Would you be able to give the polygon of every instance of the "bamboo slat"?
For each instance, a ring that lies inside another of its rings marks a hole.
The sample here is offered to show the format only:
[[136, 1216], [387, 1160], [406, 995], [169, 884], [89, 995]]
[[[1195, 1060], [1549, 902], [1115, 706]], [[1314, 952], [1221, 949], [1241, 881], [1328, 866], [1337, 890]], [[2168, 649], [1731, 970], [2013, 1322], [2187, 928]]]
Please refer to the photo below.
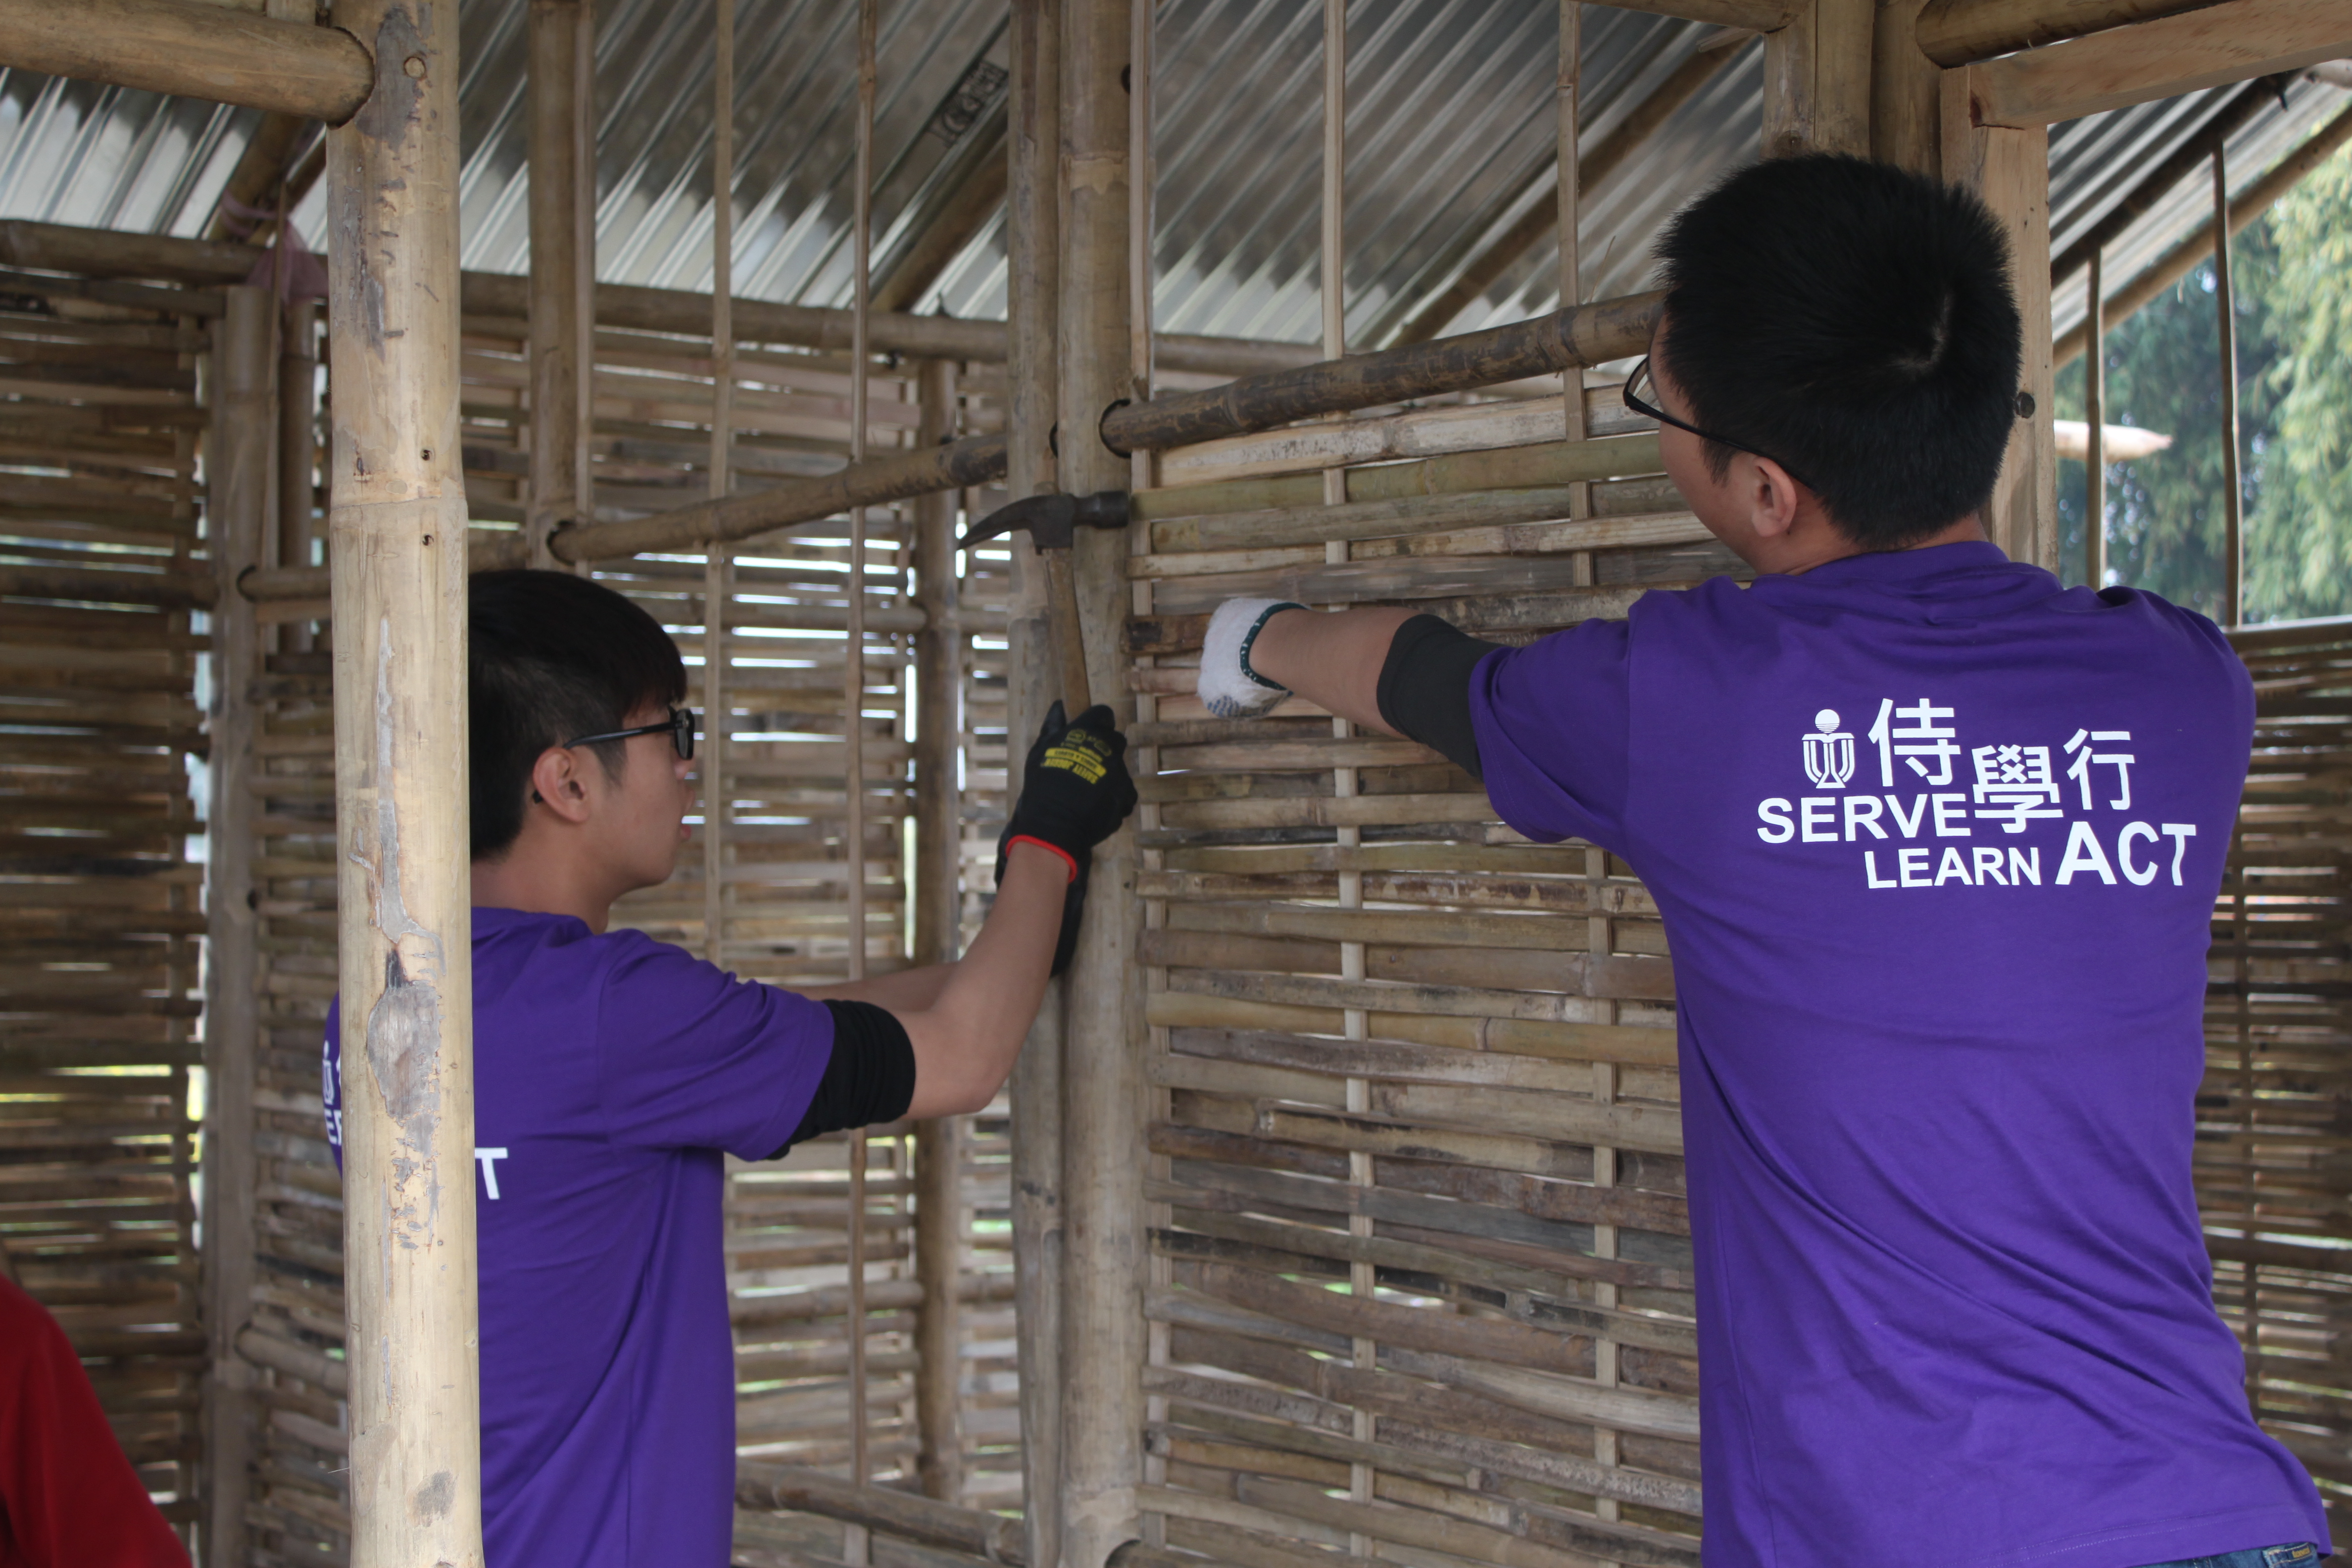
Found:
[[15, 1275], [65, 1325], [141, 1478], [177, 1524], [194, 1522], [204, 1441], [199, 1407], [206, 1345], [195, 1242], [195, 1133], [189, 1070], [205, 1058], [199, 1035], [200, 867], [189, 863], [188, 839], [205, 831], [189, 799], [189, 762], [205, 752], [196, 699], [197, 658], [209, 639], [192, 631], [190, 610], [215, 598], [211, 562], [198, 552], [201, 492], [191, 395], [211, 333], [187, 316], [120, 308], [112, 322], [67, 322], [16, 294], [0, 312], [0, 510], [13, 540], [0, 552], [0, 1245]]

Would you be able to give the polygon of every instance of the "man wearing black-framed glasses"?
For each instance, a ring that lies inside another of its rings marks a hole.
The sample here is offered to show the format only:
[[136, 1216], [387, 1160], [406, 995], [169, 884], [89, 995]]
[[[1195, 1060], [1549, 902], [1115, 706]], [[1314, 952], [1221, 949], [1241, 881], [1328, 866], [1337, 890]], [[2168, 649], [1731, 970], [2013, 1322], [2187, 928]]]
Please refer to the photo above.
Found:
[[2002, 229], [1973, 197], [1881, 164], [1806, 156], [1747, 168], [1677, 216], [1659, 247], [1668, 288], [1662, 326], [1624, 398], [1658, 421], [1662, 463], [1696, 518], [1755, 574], [1643, 596], [1630, 610], [1505, 648], [1402, 606], [1320, 615], [1269, 600], [1229, 600], [1207, 626], [1199, 693], [1223, 717], [1265, 712], [1291, 690], [1367, 729], [1416, 738], [1483, 780], [1496, 816], [1531, 841], [1580, 841], [1623, 858], [1658, 900], [1674, 954], [1683, 1142], [1696, 1272], [1707, 1568], [1841, 1568], [1876, 1562], [2053, 1568], [2284, 1568], [2315, 1562], [2328, 1536], [2313, 1481], [2246, 1409], [2240, 1348], [2214, 1309], [2191, 1166], [2210, 922], [2248, 763], [2252, 703], [2248, 672], [2210, 621], [2128, 588], [2073, 588], [1993, 547], [1983, 525], [2019, 416], [2021, 333]]

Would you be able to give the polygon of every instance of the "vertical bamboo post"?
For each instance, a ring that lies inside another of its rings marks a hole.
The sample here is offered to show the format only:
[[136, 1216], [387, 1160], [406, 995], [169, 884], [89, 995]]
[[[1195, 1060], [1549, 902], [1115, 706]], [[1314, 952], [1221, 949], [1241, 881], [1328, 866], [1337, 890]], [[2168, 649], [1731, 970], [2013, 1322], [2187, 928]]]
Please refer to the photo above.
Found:
[[1871, 156], [1932, 177], [1939, 172], [1940, 68], [1921, 51], [1916, 42], [1916, 20], [1925, 0], [1878, 0], [1874, 36], [1869, 110]]
[[2101, 247], [2093, 247], [2088, 261], [2086, 293], [2085, 419], [2087, 435], [2084, 556], [2085, 584], [2095, 592], [2103, 585], [2105, 563], [2104, 530], [2106, 491], [2104, 449], [2105, 404], [2103, 258]]
[[1990, 540], [2012, 558], [2058, 571], [2053, 416], [2054, 390], [2049, 253], [2048, 137], [2046, 128], [1977, 125], [1968, 88], [1969, 71], [1945, 71], [1941, 79], [1943, 111], [1939, 146], [1943, 178], [1979, 195], [2006, 231], [2011, 255], [2011, 279], [2021, 317], [2023, 358], [2018, 419], [1985, 521]]
[[[1063, 1219], [1060, 1203], [1063, 1157], [1062, 1049], [1064, 987], [1051, 983], [1012, 1077], [1012, 1198], [1026, 1557], [1030, 1568], [1060, 1568]], [[1008, 288], [1008, 489], [1016, 499], [1055, 488], [1056, 465], [1051, 439], [1056, 416], [1055, 339], [1059, 292], [1060, 0], [1013, 0], [1011, 12], [1007, 213]], [[1045, 572], [1018, 539], [1011, 546], [1013, 587], [1007, 629], [1007, 805], [1020, 790], [1022, 761], [1051, 700]]]
[[[265, 565], [311, 566], [311, 543], [317, 529], [315, 477], [319, 459], [317, 425], [318, 311], [312, 300], [287, 301], [282, 312], [278, 381], [278, 513], [275, 549], [266, 553]], [[279, 652], [309, 651], [312, 644], [309, 626], [289, 624], [279, 626]]]
[[[1066, 1234], [1064, 1568], [1101, 1568], [1110, 1551], [1137, 1534], [1136, 1489], [1141, 1476], [1144, 1242], [1143, 1163], [1142, 993], [1132, 965], [1139, 931], [1136, 838], [1131, 824], [1095, 851], [1086, 915], [1066, 988], [1064, 1191]], [[1064, 218], [1059, 345], [1062, 488], [1077, 495], [1124, 486], [1128, 465], [1098, 439], [1100, 416], [1127, 393], [1129, 119], [1124, 79], [1130, 55], [1129, 0], [1066, 0], [1062, 42]], [[1129, 712], [1120, 636], [1128, 600], [1125, 536], [1082, 529], [1072, 552], [1091, 689], [1125, 722]]]
[[[734, 87], [734, 0], [715, 0], [713, 80], [711, 353], [713, 411], [707, 489], [714, 500], [727, 496], [731, 487], [731, 438], [735, 343], [731, 326], [732, 201]], [[730, 545], [714, 541], [706, 549], [702, 684], [705, 733], [701, 779], [705, 958], [725, 966], [727, 782], [724, 775], [729, 731], [727, 620], [731, 601], [733, 554]]]
[[[866, 509], [858, 505], [850, 510], [845, 670], [845, 847], [847, 853], [848, 979], [863, 978], [866, 962], [865, 804], [863, 704], [865, 683], [864, 632]], [[853, 210], [855, 286], [852, 333], [851, 461], [866, 457], [870, 389], [871, 216], [872, 146], [877, 90], [877, 35], [879, 0], [859, 0]], [[851, 1480], [862, 1486], [870, 1473], [866, 1315], [866, 1137], [857, 1130], [850, 1135], [848, 1295]], [[870, 1544], [865, 1529], [853, 1526], [845, 1532], [845, 1559], [853, 1565], [866, 1563]]]
[[2214, 249], [2223, 445], [2223, 590], [2221, 602], [2226, 626], [2243, 625], [2243, 556], [2238, 372], [2225, 148], [2217, 138], [2211, 162], [2214, 214]]
[[[915, 502], [917, 591], [926, 623], [916, 637], [917, 710], [913, 963], [948, 963], [955, 957], [960, 913], [961, 798], [957, 775], [962, 665], [954, 541], [958, 492], [943, 490]], [[950, 1116], [919, 1123], [916, 1135], [915, 1262], [922, 1294], [918, 1311], [916, 1397], [919, 1480], [926, 1496], [960, 1502], [963, 1488], [959, 1282], [962, 1272], [964, 1120]], [[919, 443], [929, 448], [953, 438], [956, 427], [955, 364], [934, 359], [920, 366]]]
[[204, 1542], [212, 1568], [243, 1564], [247, 1555], [245, 1509], [256, 1419], [245, 1364], [233, 1347], [249, 1314], [254, 1283], [256, 1165], [253, 1137], [258, 1033], [257, 915], [254, 906], [257, 808], [252, 790], [257, 730], [249, 683], [260, 673], [259, 633], [254, 607], [234, 585], [242, 571], [264, 564], [272, 479], [274, 298], [263, 288], [226, 289], [226, 310], [215, 327], [212, 417], [207, 451], [207, 546], [218, 590], [213, 617], [213, 702], [208, 724], [212, 838], [206, 888], [205, 1124], [203, 1155], [204, 1314], [210, 1354], [204, 1430]]
[[[1156, 264], [1155, 80], [1158, 0], [1130, 0], [1129, 86], [1129, 164], [1128, 245], [1129, 360], [1131, 396], [1148, 402], [1156, 384], [1154, 331]], [[1170, 1363], [1171, 1326], [1154, 1321], [1144, 1327], [1145, 1364], [1160, 1368]], [[1139, 491], [1152, 487], [1158, 473], [1158, 453], [1143, 448], [1129, 455], [1130, 487]], [[1157, 1084], [1145, 1089], [1147, 1120], [1156, 1126], [1172, 1119], [1172, 1091]], [[1135, 616], [1150, 616], [1155, 603], [1151, 579], [1130, 580], [1129, 607]], [[1146, 1258], [1148, 1288], [1166, 1290], [1174, 1282], [1171, 1259], [1156, 1255]], [[1165, 1486], [1170, 1475], [1166, 1454], [1145, 1452], [1140, 1478], [1147, 1486]], [[1165, 1058], [1171, 1041], [1167, 1026], [1149, 1026], [1140, 1043], [1150, 1060]], [[1154, 1548], [1166, 1546], [1165, 1515], [1152, 1513], [1140, 1519], [1143, 1540]], [[1141, 925], [1146, 931], [1165, 928], [1166, 900], [1141, 900]], [[1172, 1180], [1172, 1160], [1153, 1152], [1145, 1159], [1150, 1181], [1164, 1187]], [[1145, 997], [1167, 990], [1167, 966], [1151, 964], [1139, 971]], [[1134, 719], [1139, 725], [1158, 720], [1158, 696], [1139, 690], [1134, 697]], [[1137, 746], [1129, 760], [1139, 777], [1158, 772], [1158, 747]], [[1166, 1394], [1147, 1394], [1142, 1415], [1152, 1425], [1163, 1424], [1171, 1414]], [[1155, 1232], [1172, 1225], [1172, 1206], [1162, 1201], [1146, 1206], [1145, 1221]], [[1135, 818], [1145, 833], [1161, 826], [1160, 805], [1140, 803]], [[1164, 868], [1164, 858], [1159, 850], [1142, 850], [1137, 863], [1147, 873]], [[1150, 530], [1132, 529], [1129, 540], [1131, 553], [1144, 553], [1150, 549]], [[1138, 656], [1139, 669], [1157, 663], [1155, 656]]]
[[403, 0], [340, 0], [334, 19], [371, 47], [378, 75], [370, 102], [328, 138], [332, 411], [331, 586], [337, 609], [334, 664], [352, 1499], [353, 1568], [480, 1567], [481, 1549], [465, 675], [467, 529], [458, 424], [457, 7]]
[[534, 567], [556, 565], [547, 542], [556, 529], [591, 517], [589, 416], [593, 402], [593, 298], [594, 262], [593, 0], [530, 0], [528, 14], [528, 53], [530, 286], [529, 300], [530, 481], [525, 526]]
[[1785, 26], [1766, 35], [1762, 141], [1764, 156], [1774, 157], [1810, 152], [1832, 152], [1867, 155], [1870, 150], [1875, 0], [1809, 0]]

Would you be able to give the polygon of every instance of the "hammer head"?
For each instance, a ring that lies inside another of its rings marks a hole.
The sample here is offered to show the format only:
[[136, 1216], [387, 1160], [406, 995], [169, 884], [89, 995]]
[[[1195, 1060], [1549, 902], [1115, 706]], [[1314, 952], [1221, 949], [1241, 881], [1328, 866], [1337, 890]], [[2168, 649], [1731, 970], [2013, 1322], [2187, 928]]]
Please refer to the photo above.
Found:
[[1017, 531], [1027, 531], [1035, 551], [1071, 549], [1076, 527], [1122, 528], [1129, 520], [1129, 496], [1122, 491], [1102, 491], [1082, 498], [1058, 493], [1038, 494], [1012, 502], [975, 522], [957, 542], [960, 549]]

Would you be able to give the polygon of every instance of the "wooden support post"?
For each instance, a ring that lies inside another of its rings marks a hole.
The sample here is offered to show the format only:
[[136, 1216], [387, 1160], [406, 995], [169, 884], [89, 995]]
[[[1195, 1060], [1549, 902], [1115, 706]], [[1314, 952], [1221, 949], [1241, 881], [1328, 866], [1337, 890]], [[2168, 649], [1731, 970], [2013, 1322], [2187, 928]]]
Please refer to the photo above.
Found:
[[1870, 90], [1870, 153], [1874, 159], [1932, 176], [1940, 174], [1941, 70], [1920, 51], [1916, 36], [1916, 20], [1923, 0], [1878, 0], [1873, 41], [1872, 78]]
[[[1065, 1568], [1102, 1568], [1112, 1549], [1137, 1536], [1137, 1489], [1142, 1471], [1145, 1249], [1143, 1162], [1142, 992], [1132, 963], [1139, 931], [1136, 837], [1131, 824], [1095, 851], [1083, 926], [1066, 988], [1064, 1191], [1066, 1232], [1062, 1548]], [[1062, 153], [1065, 222], [1059, 321], [1060, 488], [1076, 495], [1125, 487], [1129, 465], [1097, 436], [1104, 411], [1128, 394], [1129, 118], [1124, 81], [1130, 43], [1129, 0], [1064, 0]], [[1124, 534], [1081, 529], [1073, 553], [1091, 689], [1125, 721], [1128, 710], [1121, 635], [1129, 605]]]
[[1875, 0], [1804, 0], [1786, 26], [1766, 34], [1763, 152], [1767, 158], [1814, 152], [1869, 154]]
[[2086, 473], [2084, 553], [2084, 582], [2095, 592], [2105, 584], [2105, 462], [2104, 432], [2105, 409], [2104, 349], [2103, 253], [2095, 247], [2088, 258], [2087, 300], [2087, 329], [2090, 350], [2085, 367]]
[[240, 1568], [249, 1555], [245, 1517], [257, 1422], [247, 1364], [234, 1351], [236, 1336], [249, 1316], [254, 1281], [256, 1167], [254, 1136], [257, 1043], [257, 918], [254, 904], [257, 806], [251, 785], [257, 726], [250, 687], [261, 671], [258, 629], [253, 606], [232, 589], [241, 571], [264, 564], [272, 477], [275, 300], [266, 289], [237, 287], [226, 290], [227, 310], [214, 328], [214, 401], [206, 456], [208, 548], [218, 589], [213, 617], [213, 705], [208, 724], [212, 830], [206, 895], [205, 1119], [203, 1155], [204, 1311], [210, 1362], [205, 1401], [204, 1543], [210, 1568]]
[[2023, 326], [2020, 415], [1985, 522], [1991, 540], [2012, 558], [2057, 571], [2053, 366], [2052, 353], [2047, 132], [2045, 128], [1976, 124], [1966, 70], [1945, 72], [1941, 153], [1944, 179], [1978, 194], [2005, 228], [2011, 250], [2011, 276]]
[[[1051, 981], [1011, 1081], [1012, 1196], [1026, 1555], [1029, 1568], [1060, 1568], [1061, 1344], [1064, 1234], [1060, 1202], [1063, 1152], [1062, 1058], [1063, 984]], [[1054, 488], [1056, 464], [1051, 440], [1056, 414], [1055, 337], [1059, 293], [1060, 0], [1011, 0], [1007, 225], [1009, 261], [1007, 482], [1016, 499]], [[1007, 798], [1018, 796], [1026, 749], [1050, 704], [1045, 572], [1034, 552], [1014, 540], [1007, 657]]]
[[2234, 627], [2243, 624], [2243, 554], [2238, 374], [2225, 149], [2217, 142], [2211, 158], [2215, 274], [2222, 438], [2223, 588], [2221, 602], [2222, 625]]
[[[866, 508], [860, 504], [850, 509], [845, 648], [845, 848], [846, 860], [847, 979], [863, 979], [866, 965], [864, 741]], [[858, 0], [856, 147], [853, 166], [854, 313], [852, 324], [851, 462], [862, 462], [867, 451], [871, 361], [868, 335], [871, 298], [873, 143], [877, 90], [877, 35], [879, 0]], [[852, 1482], [863, 1486], [870, 1471], [865, 1248], [866, 1228], [868, 1142], [862, 1129], [851, 1131], [847, 1245], [849, 1432]], [[865, 1528], [853, 1525], [845, 1534], [844, 1561], [855, 1568], [869, 1561], [870, 1540]]]
[[[725, 498], [731, 487], [731, 443], [735, 342], [732, 321], [731, 267], [734, 79], [734, 0], [716, 0], [714, 21], [711, 367], [713, 390], [708, 491], [713, 501]], [[730, 804], [725, 772], [730, 735], [727, 626], [733, 581], [731, 548], [715, 541], [706, 550], [702, 685], [706, 743], [699, 769], [703, 813], [704, 955], [709, 962], [725, 968], [726, 840]]]
[[379, 67], [373, 94], [357, 117], [329, 133], [331, 361], [333, 386], [331, 562], [337, 611], [334, 663], [352, 1565], [356, 1568], [481, 1567], [481, 1543], [466, 714], [467, 515], [458, 443], [457, 19], [455, 6], [396, 0], [339, 0], [336, 18], [372, 46]]
[[555, 530], [593, 518], [589, 476], [593, 397], [595, 183], [593, 163], [593, 0], [530, 0], [529, 11], [530, 428], [530, 488], [525, 526], [531, 566], [545, 568], [556, 564], [546, 542]]
[[[958, 597], [954, 541], [958, 496], [949, 490], [915, 502], [917, 594], [927, 621], [915, 638], [917, 696], [913, 963], [948, 963], [957, 956], [961, 903], [961, 794], [957, 779], [964, 639], [955, 619]], [[962, 1270], [965, 1120], [950, 1116], [919, 1123], [916, 1136], [915, 1263], [923, 1295], [918, 1310], [916, 1394], [919, 1480], [926, 1496], [960, 1502], [962, 1494], [961, 1367], [958, 1288]], [[955, 366], [933, 360], [920, 367], [919, 443], [932, 447], [951, 437], [957, 421]]]

